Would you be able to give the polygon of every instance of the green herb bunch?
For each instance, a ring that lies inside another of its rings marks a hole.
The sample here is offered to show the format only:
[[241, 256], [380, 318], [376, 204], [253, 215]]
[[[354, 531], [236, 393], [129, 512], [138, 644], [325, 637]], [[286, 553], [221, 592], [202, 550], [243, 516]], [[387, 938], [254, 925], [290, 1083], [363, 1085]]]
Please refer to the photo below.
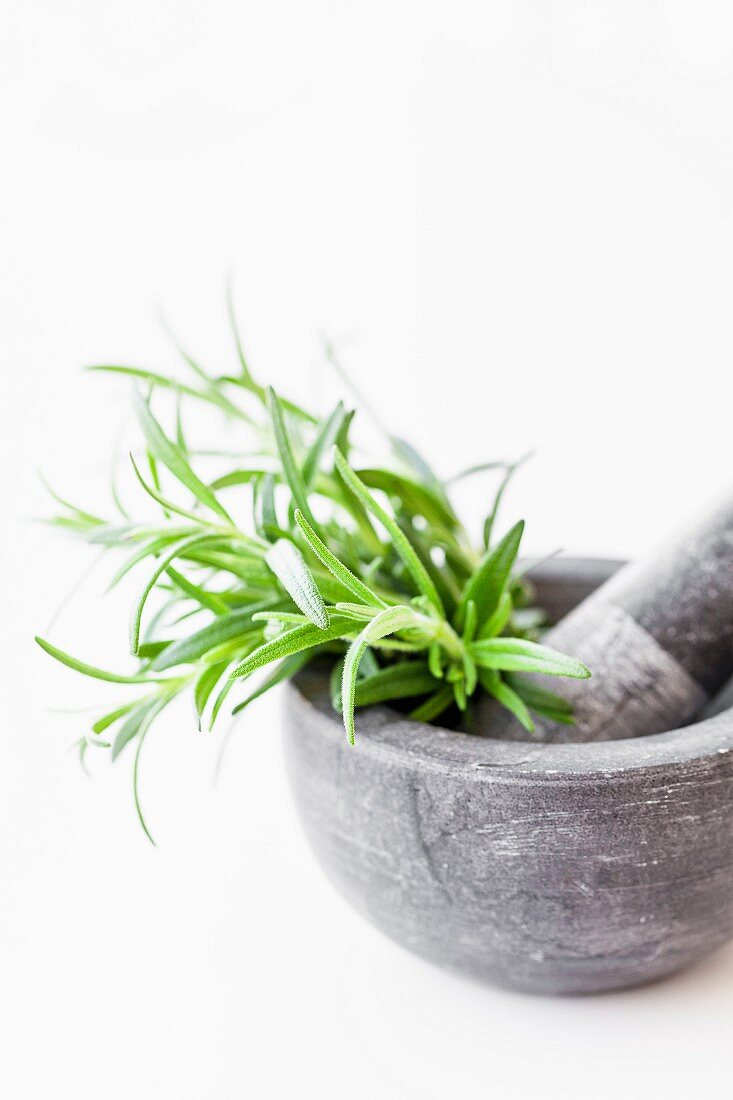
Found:
[[[246, 680], [246, 694], [234, 703], [235, 714], [274, 685], [294, 676], [312, 657], [327, 655], [332, 660], [331, 695], [352, 745], [355, 737], [354, 708], [385, 702], [407, 707], [412, 718], [428, 722], [466, 713], [477, 691], [490, 694], [532, 732], [532, 711], [571, 724], [571, 708], [560, 696], [539, 688], [525, 673], [582, 678], [590, 674], [582, 664], [535, 641], [543, 615], [530, 605], [531, 590], [516, 565], [524, 524], [519, 521], [498, 541], [493, 537], [499, 503], [516, 464], [486, 464], [459, 476], [503, 465], [501, 481], [484, 526], [482, 551], [475, 551], [449, 499], [450, 484], [440, 480], [412, 447], [390, 435], [394, 463], [387, 468], [356, 465], [352, 445], [353, 412], [340, 403], [323, 419], [257, 384], [250, 372], [232, 315], [238, 358], [237, 373], [213, 376], [182, 350], [191, 383], [160, 373], [124, 366], [97, 366], [89, 369], [130, 376], [136, 382], [135, 409], [146, 447], [130, 463], [140, 490], [155, 503], [155, 520], [132, 517], [112, 486], [116, 519], [98, 517], [55, 496], [62, 510], [51, 522], [79, 533], [89, 542], [125, 554], [111, 584], [135, 569], [146, 574], [130, 616], [129, 647], [137, 665], [130, 674], [117, 674], [86, 664], [39, 637], [37, 641], [54, 658], [88, 676], [136, 688], [133, 698], [98, 718], [80, 744], [82, 757], [89, 744], [110, 748], [113, 760], [131, 741], [137, 744], [133, 770], [136, 807], [144, 827], [137, 791], [140, 750], [153, 721], [178, 694], [191, 691], [199, 728], [213, 726], [229, 694]], [[247, 464], [219, 452], [226, 466], [214, 480], [204, 480], [196, 470], [199, 455], [187, 445], [181, 409], [190, 398], [204, 402], [250, 433], [252, 445]], [[174, 405], [168, 432], [150, 407], [166, 392]], [[249, 678], [263, 668], [269, 670], [253, 689]]]

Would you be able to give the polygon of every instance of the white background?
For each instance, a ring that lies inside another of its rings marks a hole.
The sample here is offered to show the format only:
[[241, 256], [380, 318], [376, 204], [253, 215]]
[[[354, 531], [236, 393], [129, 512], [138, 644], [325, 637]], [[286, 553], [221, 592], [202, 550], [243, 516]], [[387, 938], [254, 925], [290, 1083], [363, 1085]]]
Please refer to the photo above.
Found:
[[[101, 688], [51, 664], [32, 644], [90, 558], [86, 549], [30, 521], [48, 509], [35, 468], [80, 502], [104, 506], [109, 455], [126, 417], [127, 387], [78, 370], [94, 360], [170, 366], [176, 361], [154, 314], [159, 306], [193, 352], [214, 368], [233, 364], [222, 303], [230, 271], [251, 359], [260, 376], [309, 401], [328, 398], [333, 384], [319, 350], [324, 330], [392, 429], [415, 440], [445, 475], [472, 461], [539, 451], [518, 480], [505, 518], [528, 516], [528, 550], [632, 554], [643, 551], [730, 483], [733, 29], [725, 2], [550, 0], [351, 3], [18, 0], [0, 4], [0, 316], [0, 486], [3, 514], [0, 781], [0, 1092], [11, 1100], [54, 1096], [192, 1100], [313, 1095], [329, 1098], [728, 1096], [733, 1015], [733, 948], [674, 980], [638, 992], [583, 1000], [536, 999], [497, 992], [439, 972], [391, 945], [353, 915], [325, 883], [300, 834], [285, 785], [274, 696], [251, 710], [235, 732], [217, 785], [211, 782], [221, 736], [197, 735], [186, 706], [167, 715], [147, 745], [142, 792], [159, 847], [148, 846], [131, 812], [129, 760], [85, 778], [69, 748], [88, 718], [49, 710], [105, 701]], [[50, 631], [55, 641], [98, 663], [125, 661], [126, 595], [103, 600], [104, 568], [99, 566]], [[479, 481], [462, 502], [477, 519], [490, 487]]]

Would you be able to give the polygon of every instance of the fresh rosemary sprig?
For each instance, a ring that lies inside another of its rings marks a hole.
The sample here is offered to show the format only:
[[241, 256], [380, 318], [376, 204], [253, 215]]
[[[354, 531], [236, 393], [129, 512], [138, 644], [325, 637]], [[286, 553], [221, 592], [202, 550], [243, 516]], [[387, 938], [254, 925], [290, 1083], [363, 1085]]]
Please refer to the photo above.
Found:
[[[450, 502], [449, 488], [405, 441], [390, 437], [395, 463], [389, 468], [360, 467], [354, 463], [351, 436], [354, 414], [340, 403], [323, 419], [254, 382], [231, 314], [240, 368], [236, 374], [213, 376], [181, 350], [193, 378], [185, 384], [165, 374], [124, 366], [95, 366], [93, 370], [131, 377], [138, 387], [134, 404], [144, 444], [144, 463], [130, 456], [134, 483], [155, 503], [156, 520], [131, 518], [113, 489], [116, 518], [95, 516], [54, 495], [61, 509], [51, 522], [80, 534], [90, 543], [125, 554], [111, 582], [148, 567], [131, 614], [129, 637], [135, 668], [126, 676], [93, 667], [39, 638], [43, 650], [84, 675], [137, 688], [134, 699], [99, 717], [79, 743], [82, 758], [89, 744], [109, 748], [114, 760], [128, 744], [136, 743], [133, 771], [136, 808], [146, 832], [137, 787], [140, 751], [152, 723], [175, 696], [190, 690], [199, 726], [213, 726], [232, 688], [273, 663], [264, 680], [234, 704], [236, 714], [273, 685], [294, 676], [312, 657], [327, 655], [333, 661], [332, 697], [351, 743], [355, 740], [354, 708], [380, 703], [409, 704], [411, 716], [427, 722], [466, 712], [477, 691], [491, 694], [531, 732], [531, 711], [570, 723], [573, 717], [566, 701], [522, 677], [526, 673], [582, 678], [590, 675], [585, 666], [536, 642], [537, 610], [527, 608], [531, 589], [514, 570], [524, 526], [520, 521], [497, 542], [493, 538], [499, 502], [516, 464], [486, 464], [465, 473], [500, 466], [503, 476], [485, 524], [486, 547], [477, 554]], [[195, 398], [252, 435], [251, 463], [229, 461], [214, 480], [204, 480], [184, 432], [180, 405]], [[152, 399], [175, 398], [175, 429], [167, 432], [152, 409]], [[249, 523], [242, 517], [243, 488], [249, 499]]]

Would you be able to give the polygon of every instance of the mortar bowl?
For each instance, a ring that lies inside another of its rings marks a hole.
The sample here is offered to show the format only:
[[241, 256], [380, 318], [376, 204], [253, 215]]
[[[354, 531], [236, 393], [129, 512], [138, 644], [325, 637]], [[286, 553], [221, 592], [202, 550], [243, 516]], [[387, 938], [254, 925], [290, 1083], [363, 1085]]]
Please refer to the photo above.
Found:
[[[598, 743], [545, 744], [501, 741], [416, 722], [383, 705], [357, 712], [356, 746], [347, 745], [340, 716], [331, 708], [325, 671], [315, 666], [304, 670], [287, 689], [285, 748], [290, 783], [306, 835], [326, 874], [353, 907], [393, 940], [425, 959], [475, 977], [527, 992], [547, 994], [594, 993], [638, 985], [671, 974], [705, 956], [733, 936], [733, 710], [686, 727], [644, 737]], [[605, 581], [622, 563], [587, 559], [565, 559], [547, 563], [531, 572], [539, 603], [558, 619]]]

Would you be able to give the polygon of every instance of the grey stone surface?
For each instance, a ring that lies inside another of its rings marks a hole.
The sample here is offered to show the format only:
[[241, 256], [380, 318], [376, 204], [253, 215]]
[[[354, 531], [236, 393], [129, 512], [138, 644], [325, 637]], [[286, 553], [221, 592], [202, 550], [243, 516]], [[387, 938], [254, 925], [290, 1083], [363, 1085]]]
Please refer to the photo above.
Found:
[[[733, 713], [725, 713], [696, 725], [642, 738], [584, 744], [513, 743], [410, 722], [385, 706], [358, 713], [356, 747], [347, 746], [339, 716], [331, 710], [322, 669], [308, 669], [288, 689], [285, 740], [289, 777], [306, 833], [329, 878], [356, 909], [390, 937], [422, 957], [473, 976], [536, 993], [590, 993], [636, 985], [674, 972], [717, 948], [733, 934]], [[574, 599], [583, 597], [593, 585], [588, 563], [577, 563]], [[537, 572], [542, 597], [553, 600], [552, 583]]]
[[733, 497], [727, 497], [700, 521], [684, 530], [653, 558], [629, 568], [629, 576], [634, 583], [622, 582], [620, 572], [614, 580], [619, 604], [711, 695], [717, 692], [733, 671]]

